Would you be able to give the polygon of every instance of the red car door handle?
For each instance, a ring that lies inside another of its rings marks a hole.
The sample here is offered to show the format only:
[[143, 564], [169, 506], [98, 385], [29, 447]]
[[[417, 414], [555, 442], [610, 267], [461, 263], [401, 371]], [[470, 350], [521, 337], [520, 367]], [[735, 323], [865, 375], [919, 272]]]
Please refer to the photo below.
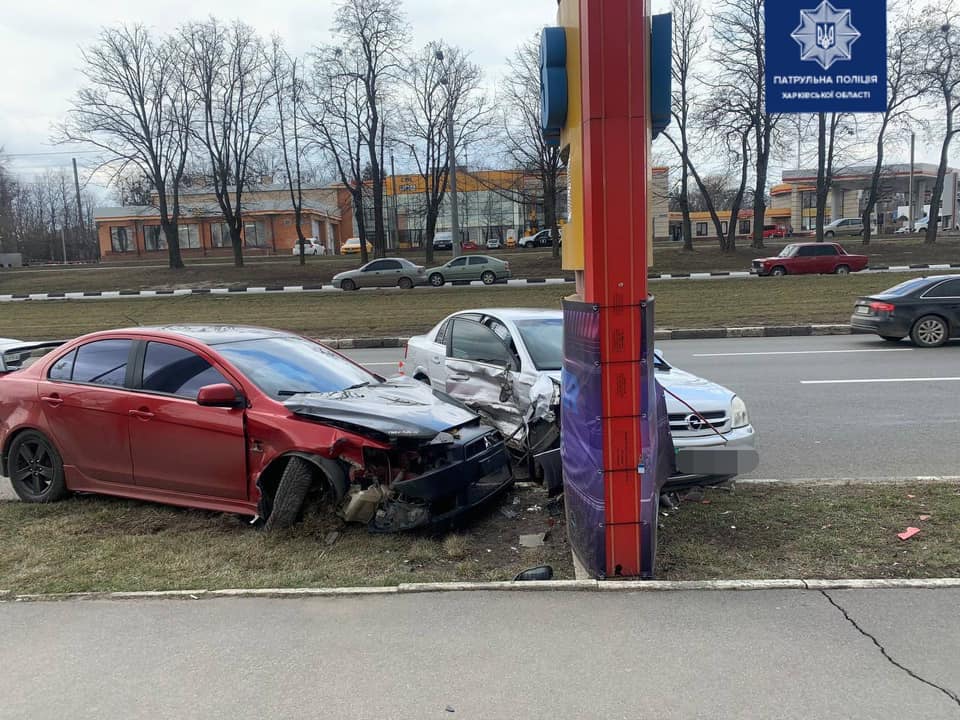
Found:
[[154, 414], [145, 408], [142, 408], [137, 410], [130, 410], [128, 414], [133, 417], [143, 420], [148, 420], [153, 418]]
[[49, 405], [53, 407], [59, 407], [64, 401], [58, 394], [53, 394], [49, 396], [41, 396], [41, 400], [45, 402]]

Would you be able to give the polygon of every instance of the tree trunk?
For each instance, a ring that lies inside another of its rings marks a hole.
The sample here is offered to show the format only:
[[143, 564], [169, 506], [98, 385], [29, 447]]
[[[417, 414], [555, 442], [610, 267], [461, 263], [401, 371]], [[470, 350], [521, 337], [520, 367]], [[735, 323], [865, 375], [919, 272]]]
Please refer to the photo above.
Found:
[[757, 249], [764, 249], [764, 231], [766, 207], [766, 198], [765, 194], [769, 162], [770, 134], [769, 121], [767, 121], [763, 132], [759, 137], [756, 173], [756, 181], [754, 191], [754, 208], [753, 241], [750, 248]]
[[168, 263], [170, 269], [183, 269], [184, 265], [182, 257], [181, 249], [179, 245], [178, 224], [175, 222], [161, 220], [161, 227], [164, 233], [168, 247]]
[[682, 167], [681, 176], [681, 192], [679, 200], [682, 217], [682, 227], [683, 251], [693, 252], [692, 222], [688, 195], [689, 189], [689, 171], [686, 161], [686, 150], [684, 156], [681, 160]]
[[[936, 242], [940, 221], [941, 200], [945, 184], [945, 177], [948, 166], [950, 145], [953, 137], [952, 123], [948, 117], [947, 130], [943, 142], [940, 162], [930, 204], [930, 210], [927, 216], [927, 229], [924, 244], [932, 244]], [[922, 208], [922, 199], [919, 204]]]
[[824, 242], [824, 232], [826, 201], [829, 190], [826, 175], [826, 113], [819, 113], [818, 148], [818, 169], [816, 199], [817, 203], [816, 210], [816, 242]]
[[301, 266], [304, 266], [306, 262], [305, 245], [305, 237], [302, 228], [302, 207], [298, 205], [294, 208], [295, 216], [295, 222], [299, 245], [300, 253], [299, 262]]
[[885, 114], [877, 139], [877, 158], [871, 178], [871, 183], [862, 217], [863, 227], [863, 239], [862, 244], [866, 246], [870, 244], [872, 232], [872, 216], [878, 201], [880, 178], [882, 172], [884, 157], [884, 143], [886, 130], [889, 122], [889, 114]]
[[240, 220], [238, 216], [230, 226], [230, 232], [234, 258], [234, 263], [235, 267], [244, 267], [242, 240], [240, 226]]
[[433, 243], [436, 232], [436, 227], [438, 218], [436, 210], [428, 205], [426, 217], [425, 238], [425, 249], [426, 263], [428, 267], [433, 265], [434, 259], [434, 250]]
[[550, 234], [552, 245], [552, 254], [553, 258], [559, 258], [559, 242], [557, 226], [556, 207], [556, 173], [549, 170], [544, 178], [544, 206], [545, 224], [546, 228], [550, 230]]
[[361, 259], [361, 264], [366, 265], [369, 261], [369, 255], [367, 249], [367, 234], [364, 216], [363, 188], [361, 183], [359, 192], [353, 193], [353, 197], [354, 209], [358, 232], [360, 245]]
[[749, 169], [749, 135], [744, 133], [741, 144], [741, 178], [738, 192], [732, 204], [728, 230], [726, 238], [721, 238], [721, 252], [733, 254], [736, 250], [736, 234], [738, 229], [739, 215], [745, 192]]

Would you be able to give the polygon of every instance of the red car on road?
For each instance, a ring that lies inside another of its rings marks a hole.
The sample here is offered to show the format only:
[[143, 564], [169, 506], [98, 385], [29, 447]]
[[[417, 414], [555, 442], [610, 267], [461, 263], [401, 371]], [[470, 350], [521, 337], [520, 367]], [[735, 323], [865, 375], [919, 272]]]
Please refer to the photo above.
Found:
[[843, 275], [864, 270], [868, 264], [868, 256], [848, 254], [841, 245], [834, 243], [794, 243], [786, 246], [778, 256], [754, 260], [750, 272], [760, 276], [775, 276], [803, 274], [838, 274]]
[[188, 325], [101, 332], [78, 338], [35, 360], [16, 348], [3, 350], [4, 359], [31, 365], [0, 377], [0, 442], [3, 470], [24, 502], [53, 502], [73, 491], [98, 493], [258, 517], [268, 528], [289, 526], [297, 519], [308, 495], [321, 494], [328, 502], [340, 505], [346, 519], [366, 523], [375, 531], [390, 532], [448, 520], [498, 493], [513, 481], [502, 436], [464, 406], [414, 380], [385, 380], [316, 342], [289, 333], [258, 328]]

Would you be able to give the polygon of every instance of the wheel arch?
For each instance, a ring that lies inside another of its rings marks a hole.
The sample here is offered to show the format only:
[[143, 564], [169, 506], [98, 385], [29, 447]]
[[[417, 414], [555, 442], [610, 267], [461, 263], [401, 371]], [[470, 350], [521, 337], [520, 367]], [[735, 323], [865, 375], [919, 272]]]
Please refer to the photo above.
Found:
[[293, 458], [300, 458], [314, 466], [319, 473], [322, 480], [326, 481], [335, 495], [335, 502], [339, 503], [347, 494], [349, 490], [349, 480], [345, 471], [340, 464], [333, 460], [316, 454], [302, 451], [292, 451], [274, 458], [260, 474], [257, 481], [257, 486], [262, 496], [267, 493], [271, 498], [275, 492], [288, 462]]
[[57, 444], [48, 431], [40, 427], [29, 425], [21, 425], [11, 430], [6, 437], [0, 455], [0, 473], [4, 476], [8, 476], [8, 462], [9, 452], [12, 445], [16, 438], [25, 433], [31, 431], [36, 432], [44, 436], [62, 458], [62, 454]]

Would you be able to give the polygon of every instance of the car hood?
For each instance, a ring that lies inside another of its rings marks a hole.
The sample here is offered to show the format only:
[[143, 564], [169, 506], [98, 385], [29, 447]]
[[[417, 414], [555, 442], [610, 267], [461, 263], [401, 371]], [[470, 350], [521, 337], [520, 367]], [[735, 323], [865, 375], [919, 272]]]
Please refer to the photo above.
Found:
[[791, 258], [782, 258], [778, 256], [772, 256], [768, 257], [760, 258], [755, 258], [752, 262], [763, 262], [779, 260], [785, 260]]
[[295, 415], [321, 421], [375, 431], [392, 438], [432, 439], [441, 432], [448, 431], [479, 421], [477, 415], [456, 401], [422, 383], [403, 378], [395, 378], [383, 383], [342, 391], [326, 393], [306, 393], [292, 397], [283, 404]]
[[[700, 413], [728, 411], [735, 394], [725, 387], [676, 368], [668, 370], [657, 370], [655, 374], [656, 380], [667, 390], [676, 395]], [[666, 401], [669, 414], [687, 414], [691, 411], [684, 403], [667, 393]], [[553, 379], [560, 381], [560, 371], [546, 373]]]

